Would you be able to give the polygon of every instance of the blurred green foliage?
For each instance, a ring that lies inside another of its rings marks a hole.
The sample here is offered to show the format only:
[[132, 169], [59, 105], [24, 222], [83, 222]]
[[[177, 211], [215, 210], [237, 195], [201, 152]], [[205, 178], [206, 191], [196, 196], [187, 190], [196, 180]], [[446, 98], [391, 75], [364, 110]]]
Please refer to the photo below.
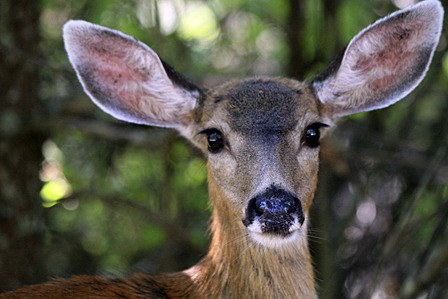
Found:
[[[36, 113], [41, 116], [41, 125], [49, 137], [42, 147], [44, 159], [40, 175], [42, 186], [39, 199], [45, 208], [44, 247], [35, 249], [43, 252], [47, 276], [66, 276], [91, 273], [123, 275], [139, 270], [154, 272], [183, 270], [197, 262], [206, 251], [208, 242], [207, 222], [210, 214], [207, 201], [206, 162], [194, 148], [171, 130], [130, 125], [114, 120], [97, 109], [85, 95], [70, 66], [62, 45], [61, 28], [69, 19], [82, 19], [122, 31], [146, 43], [175, 68], [206, 87], [249, 75], [294, 75], [308, 79], [327, 64], [357, 32], [376, 19], [397, 8], [389, 0], [301, 0], [304, 31], [301, 41], [302, 54], [292, 53], [289, 38], [291, 0], [213, 0], [209, 1], [171, 0], [94, 0], [42, 0], [40, 57], [21, 57], [40, 65], [39, 97], [43, 104]], [[384, 290], [397, 289], [438, 255], [426, 249], [447, 245], [444, 217], [448, 201], [447, 120], [448, 58], [446, 34], [444, 34], [427, 79], [407, 100], [383, 111], [359, 114], [344, 121], [323, 146], [321, 182], [313, 210], [311, 238], [322, 298], [360, 297], [389, 298]], [[16, 117], [9, 109], [0, 113], [0, 129], [8, 135], [18, 131]], [[430, 283], [423, 298], [444, 298], [448, 283], [445, 277]], [[287, 74], [288, 65], [299, 59], [310, 67]], [[9, 47], [7, 37], [0, 37], [2, 48]], [[448, 275], [445, 265], [440, 274]]]

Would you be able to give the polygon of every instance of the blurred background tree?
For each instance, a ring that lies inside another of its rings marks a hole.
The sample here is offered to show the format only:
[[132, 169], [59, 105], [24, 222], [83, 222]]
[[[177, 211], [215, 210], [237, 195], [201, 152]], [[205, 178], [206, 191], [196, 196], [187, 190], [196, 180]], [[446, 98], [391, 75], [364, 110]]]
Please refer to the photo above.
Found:
[[[379, 17], [416, 2], [412, 0], [249, 0], [218, 0], [206, 1], [172, 0], [82, 1], [42, 0], [38, 1], [2, 0], [0, 8], [0, 291], [44, 281], [51, 277], [68, 277], [75, 274], [97, 274], [122, 276], [135, 271], [161, 272], [185, 269], [199, 260], [206, 251], [208, 242], [207, 223], [209, 215], [207, 200], [205, 162], [199, 153], [173, 131], [121, 123], [100, 112], [84, 94], [68, 61], [62, 43], [61, 28], [68, 19], [83, 19], [125, 32], [148, 44], [165, 60], [198, 83], [209, 86], [231, 79], [254, 75], [284, 75], [308, 80], [334, 58], [358, 31]], [[344, 119], [322, 145], [320, 182], [313, 209], [310, 238], [321, 298], [448, 298], [448, 156], [448, 58], [446, 32], [444, 32], [429, 73], [421, 86], [405, 100], [390, 108]]]

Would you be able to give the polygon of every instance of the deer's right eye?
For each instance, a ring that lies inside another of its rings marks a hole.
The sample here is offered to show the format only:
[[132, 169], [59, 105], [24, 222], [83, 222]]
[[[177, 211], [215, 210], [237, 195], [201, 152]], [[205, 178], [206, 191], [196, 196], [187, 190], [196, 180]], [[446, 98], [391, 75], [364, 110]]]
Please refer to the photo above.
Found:
[[213, 128], [211, 129], [207, 129], [201, 132], [207, 136], [208, 147], [208, 151], [211, 153], [215, 154], [221, 152], [224, 148], [225, 145], [223, 136], [221, 132], [218, 130]]

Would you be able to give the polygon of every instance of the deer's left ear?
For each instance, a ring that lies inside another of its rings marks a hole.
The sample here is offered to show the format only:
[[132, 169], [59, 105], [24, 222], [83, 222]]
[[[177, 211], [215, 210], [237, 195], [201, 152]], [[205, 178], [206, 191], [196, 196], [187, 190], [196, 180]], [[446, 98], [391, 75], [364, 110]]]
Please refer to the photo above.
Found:
[[413, 90], [422, 80], [427, 70], [440, 37], [443, 17], [443, 9], [439, 1], [431, 0], [422, 2], [411, 7], [394, 13], [378, 21], [366, 28], [350, 41], [342, 57], [330, 66], [327, 71], [315, 78], [312, 83], [318, 98], [322, 105], [322, 112], [323, 116], [333, 120], [345, 115], [387, 107], [401, 99]]

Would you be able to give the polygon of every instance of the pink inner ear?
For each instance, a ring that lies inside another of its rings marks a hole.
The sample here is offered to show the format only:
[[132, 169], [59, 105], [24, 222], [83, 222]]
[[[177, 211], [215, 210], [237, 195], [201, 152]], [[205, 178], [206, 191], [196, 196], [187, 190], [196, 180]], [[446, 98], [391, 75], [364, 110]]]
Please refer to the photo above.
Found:
[[112, 38], [106, 38], [98, 38], [101, 42], [96, 42], [88, 43], [87, 54], [83, 56], [87, 60], [96, 81], [100, 83], [98, 87], [102, 90], [104, 94], [113, 95], [109, 100], [111, 101], [121, 99], [120, 103], [115, 102], [113, 105], [123, 106], [133, 111], [138, 113], [140, 108], [139, 101], [142, 91], [141, 84], [147, 80], [148, 73], [145, 66], [136, 65], [135, 55], [143, 54], [143, 49], [140, 50], [137, 46], [130, 41], [117, 39], [116, 37]]
[[88, 55], [86, 55], [91, 61], [91, 62], [102, 76], [102, 78], [113, 84], [125, 84], [129, 82], [142, 82], [147, 76], [145, 66], [139, 66], [135, 64], [135, 58], [139, 55], [143, 55], [144, 49], [139, 49], [138, 46], [130, 41], [115, 37], [108, 39], [106, 38], [98, 39], [102, 42], [92, 43], [88, 49]]
[[[358, 58], [354, 63], [352, 70], [367, 77], [370, 86], [375, 89], [379, 89], [384, 91], [394, 87], [407, 73], [413, 69], [413, 65], [417, 63], [421, 44], [417, 41], [422, 40], [418, 37], [422, 34], [420, 27], [424, 24], [420, 22], [406, 22], [405, 24], [401, 23], [394, 26], [383, 24], [373, 32], [368, 31], [358, 38], [368, 40], [354, 49], [357, 53]], [[366, 47], [365, 49], [360, 47]]]

